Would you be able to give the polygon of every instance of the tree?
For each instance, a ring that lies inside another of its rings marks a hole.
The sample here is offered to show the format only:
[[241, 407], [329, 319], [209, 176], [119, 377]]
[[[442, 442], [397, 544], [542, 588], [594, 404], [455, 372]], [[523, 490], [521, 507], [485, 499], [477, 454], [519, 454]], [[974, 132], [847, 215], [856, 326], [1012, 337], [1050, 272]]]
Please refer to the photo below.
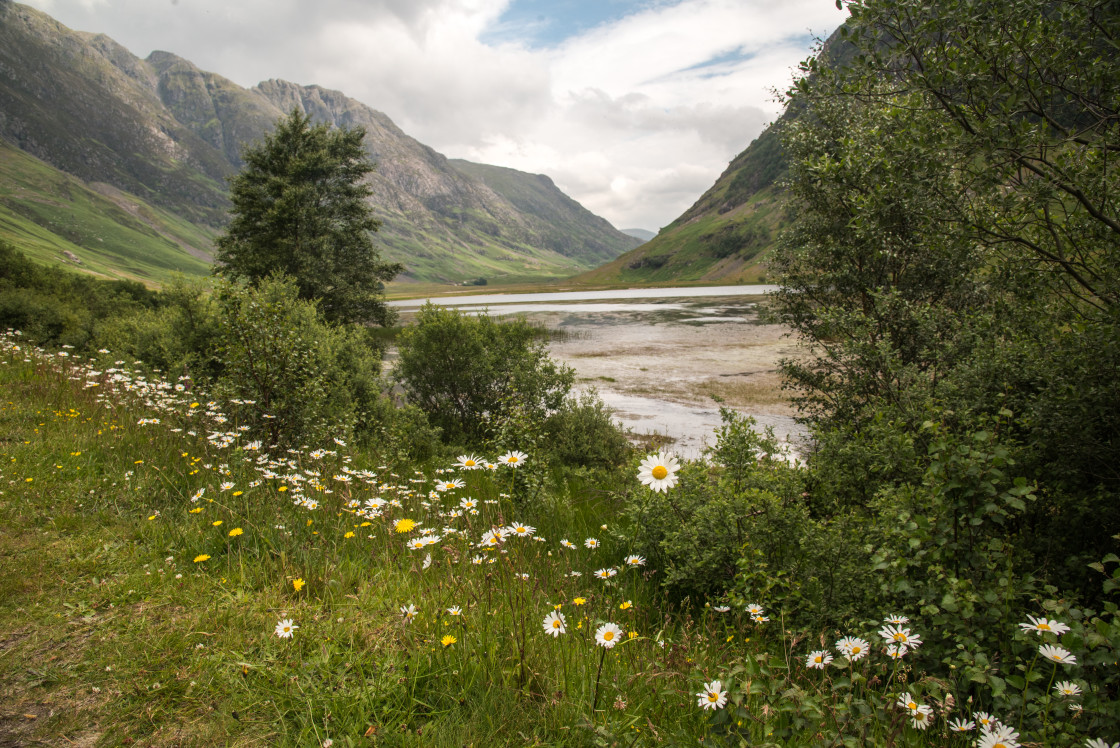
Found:
[[433, 425], [443, 429], [445, 436], [471, 440], [493, 437], [505, 417], [514, 409], [541, 423], [549, 413], [561, 407], [574, 379], [573, 370], [550, 359], [537, 329], [523, 320], [500, 322], [485, 315], [473, 316], [427, 303], [420, 311], [415, 325], [404, 328], [398, 340], [399, 358], [393, 372], [407, 392], [410, 400], [424, 411]]
[[366, 200], [372, 192], [362, 180], [374, 169], [363, 148], [364, 128], [336, 129], [325, 124], [311, 125], [310, 117], [294, 109], [287, 118], [279, 121], [274, 131], [244, 153], [245, 167], [231, 182], [232, 219], [224, 235], [217, 240], [218, 272], [234, 280], [243, 279], [254, 285], [278, 271], [294, 278], [301, 299], [318, 301], [320, 311], [328, 321], [389, 324], [393, 315], [383, 302], [384, 284], [402, 270], [401, 265], [382, 262], [370, 236], [379, 226]]

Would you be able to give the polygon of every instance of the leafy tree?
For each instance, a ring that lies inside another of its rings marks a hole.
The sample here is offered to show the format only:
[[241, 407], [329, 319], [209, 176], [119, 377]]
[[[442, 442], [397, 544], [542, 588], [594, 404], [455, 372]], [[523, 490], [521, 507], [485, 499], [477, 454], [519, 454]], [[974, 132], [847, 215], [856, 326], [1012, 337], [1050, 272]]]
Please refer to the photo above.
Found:
[[475, 316], [429, 304], [421, 308], [415, 325], [404, 328], [398, 340], [399, 355], [394, 374], [404, 387], [410, 400], [426, 412], [432, 425], [439, 427], [451, 439], [477, 440], [493, 437], [499, 424], [513, 410], [535, 422], [543, 422], [548, 413], [561, 407], [574, 379], [572, 370], [551, 360], [537, 329], [523, 320], [497, 321], [486, 315]]
[[370, 236], [379, 226], [366, 201], [372, 191], [361, 180], [374, 169], [362, 146], [365, 129], [335, 129], [325, 124], [311, 125], [310, 117], [294, 109], [264, 140], [244, 152], [245, 169], [231, 181], [232, 221], [218, 243], [219, 274], [256, 284], [277, 270], [295, 279], [301, 299], [318, 301], [320, 311], [328, 321], [389, 324], [393, 316], [383, 302], [384, 283], [401, 271], [401, 265], [382, 262]]

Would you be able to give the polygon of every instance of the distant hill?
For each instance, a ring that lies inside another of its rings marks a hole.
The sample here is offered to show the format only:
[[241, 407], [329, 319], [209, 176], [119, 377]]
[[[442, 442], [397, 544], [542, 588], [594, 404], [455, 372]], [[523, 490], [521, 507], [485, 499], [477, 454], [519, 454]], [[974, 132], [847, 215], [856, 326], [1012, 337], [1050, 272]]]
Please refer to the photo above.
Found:
[[622, 233], [639, 239], [644, 242], [651, 240], [657, 235], [657, 233], [649, 230], [637, 228], [631, 228], [627, 229], [621, 229]]
[[[693, 281], [728, 283], [756, 282], [765, 279], [765, 256], [788, 221], [781, 181], [788, 171], [779, 132], [782, 123], [798, 116], [798, 111], [789, 110], [767, 128], [738, 155], [710, 188], [683, 214], [643, 245], [600, 267], [578, 276], [574, 281], [594, 284]], [[842, 65], [854, 51], [849, 43], [841, 41], [839, 28], [825, 44], [822, 60], [826, 65]]]
[[72, 31], [41, 12], [6, 0], [0, 0], [0, 143], [4, 143], [3, 183], [0, 187], [0, 235], [44, 261], [79, 262], [83, 268], [150, 281], [165, 280], [170, 272], [206, 273], [213, 241], [228, 217], [227, 179], [239, 170], [242, 147], [259, 139], [294, 107], [337, 126], [367, 128], [366, 145], [378, 166], [370, 179], [372, 208], [384, 225], [375, 239], [385, 259], [405, 264], [407, 279], [442, 282], [478, 278], [521, 280], [572, 275], [609, 260], [637, 243], [562, 194], [547, 178], [493, 167], [454, 165], [442, 155], [403, 133], [387, 116], [337, 91], [271, 79], [247, 90], [170, 53], [156, 51], [143, 61], [105, 35]]

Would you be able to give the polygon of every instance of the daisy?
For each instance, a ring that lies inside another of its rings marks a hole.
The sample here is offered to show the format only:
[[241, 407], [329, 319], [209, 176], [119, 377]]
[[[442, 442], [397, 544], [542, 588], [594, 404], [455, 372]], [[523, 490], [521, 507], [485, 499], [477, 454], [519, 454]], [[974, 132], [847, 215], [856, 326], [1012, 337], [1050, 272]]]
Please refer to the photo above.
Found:
[[533, 527], [519, 523], [514, 523], [508, 528], [511, 532], [511, 534], [521, 537], [531, 537], [535, 531]]
[[276, 636], [283, 638], [292, 638], [294, 631], [298, 626], [294, 624], [293, 619], [283, 619], [276, 624], [275, 631]]
[[479, 469], [481, 466], [480, 459], [473, 455], [463, 455], [458, 457], [455, 467], [467, 470], [472, 470]]
[[461, 616], [462, 612], [460, 606], [453, 606], [447, 609], [447, 613], [452, 616]]
[[638, 477], [641, 483], [648, 486], [655, 492], [664, 492], [675, 486], [678, 479], [675, 473], [681, 468], [678, 460], [669, 453], [659, 452], [648, 456], [641, 462]]
[[974, 721], [958, 718], [949, 721], [948, 726], [951, 732], [970, 732], [976, 728], [976, 724]]
[[746, 611], [752, 616], [759, 616], [763, 614], [764, 610], [762, 606], [757, 604], [752, 603], [745, 606]]
[[1019, 735], [1018, 732], [1006, 727], [1001, 726], [991, 731], [986, 732], [981, 736], [977, 745], [980, 748], [1020, 748], [1020, 744], [1018, 740]]
[[600, 542], [595, 538], [587, 538], [584, 542], [585, 547], [589, 549], [594, 549], [600, 547]]
[[554, 637], [558, 638], [560, 634], [566, 633], [566, 620], [562, 613], [554, 610], [545, 617], [542, 624], [545, 633]]
[[643, 566], [646, 564], [646, 560], [642, 556], [638, 555], [630, 555], [625, 558], [625, 564], [632, 567]]
[[473, 510], [477, 508], [478, 504], [476, 500], [468, 498], [464, 498], [460, 500], [460, 507], [465, 510]]
[[1086, 744], [1086, 748], [1120, 748], [1120, 743], [1116, 743], [1110, 744], [1106, 741], [1098, 738], [1087, 739]]
[[1039, 652], [1043, 657], [1056, 663], [1065, 664], [1076, 664], [1076, 658], [1069, 651], [1057, 646], [1049, 645], [1040, 645]]
[[408, 604], [410, 605], [400, 607], [400, 612], [404, 617], [406, 623], [410, 623], [418, 614], [418, 611], [413, 604]]
[[701, 708], [714, 710], [723, 708], [727, 704], [728, 692], [722, 689], [722, 684], [720, 680], [713, 680], [712, 682], [704, 684], [702, 691], [696, 694], [698, 698], [698, 704]]
[[614, 623], [605, 623], [596, 630], [595, 636], [597, 644], [608, 649], [613, 648], [621, 637], [623, 633], [622, 629]]
[[853, 662], [865, 657], [869, 653], [870, 646], [868, 642], [860, 638], [854, 637], [845, 637], [836, 642], [836, 647], [840, 653]]
[[1060, 635], [1064, 634], [1070, 630], [1069, 626], [1054, 620], [1049, 620], [1044, 617], [1036, 618], [1029, 615], [1030, 623], [1019, 623], [1020, 628], [1027, 632], [1035, 631], [1040, 634], [1048, 632]]
[[983, 731], [988, 732], [995, 730], [1001, 725], [998, 719], [986, 712], [976, 712], [973, 716], [976, 721], [980, 726]]
[[911, 634], [910, 629], [899, 626], [884, 626], [878, 633], [888, 643], [892, 642], [910, 649], [915, 649], [922, 643], [919, 635]]
[[724, 605], [714, 606], [713, 610], [720, 613], [725, 613], [730, 611], [730, 607]]
[[499, 458], [502, 463], [512, 467], [517, 467], [525, 461], [527, 457], [524, 453], [517, 451], [510, 451]]
[[909, 692], [905, 692], [900, 695], [896, 705], [907, 710], [912, 713], [918, 710], [920, 705]]
[[442, 481], [436, 484], [437, 491], [443, 492], [463, 487], [465, 485], [463, 480], [459, 479], [454, 479], [447, 481]]
[[911, 725], [915, 728], [921, 730], [927, 729], [932, 721], [932, 714], [933, 710], [931, 706], [927, 705], [919, 705], [918, 709], [911, 713]]
[[571, 549], [576, 547], [575, 544], [566, 539], [562, 539], [560, 542], [561, 545], [566, 548]]
[[897, 614], [889, 614], [884, 618], [884, 622], [896, 625], [909, 622], [908, 617]]
[[1058, 695], [1070, 697], [1081, 695], [1082, 691], [1079, 685], [1073, 682], [1067, 681], [1060, 681], [1055, 684], [1054, 689]]
[[812, 651], [807, 657], [806, 663], [808, 667], [813, 668], [822, 669], [834, 659], [826, 650]]
[[886, 652], [891, 659], [900, 659], [906, 655], [908, 649], [903, 645], [893, 645], [888, 645]]

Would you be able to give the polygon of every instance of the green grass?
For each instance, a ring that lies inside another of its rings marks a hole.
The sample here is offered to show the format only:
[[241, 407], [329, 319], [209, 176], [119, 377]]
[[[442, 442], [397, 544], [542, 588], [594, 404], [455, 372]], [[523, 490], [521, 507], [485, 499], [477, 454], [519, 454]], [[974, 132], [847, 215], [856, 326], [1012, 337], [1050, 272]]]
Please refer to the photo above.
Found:
[[[209, 262], [189, 254], [185, 247], [197, 251], [208, 251], [215, 235], [163, 209], [152, 207], [136, 197], [106, 188], [104, 193], [93, 190], [80, 180], [59, 171], [8, 144], [0, 142], [0, 237], [19, 247], [35, 260], [47, 264], [63, 264], [102, 276], [144, 281], [154, 285], [167, 282], [177, 274], [204, 276], [210, 273]], [[81, 264], [65, 258], [64, 252], [71, 252]]]
[[[105, 360], [91, 368], [3, 343], [0, 352], [0, 616], [0, 688], [7, 697], [0, 718], [0, 745], [322, 745], [442, 746], [857, 745], [968, 745], [968, 740], [912, 730], [893, 704], [902, 683], [925, 702], [945, 692], [940, 682], [905, 664], [876, 657], [815, 671], [804, 667], [804, 653], [819, 644], [783, 633], [780, 620], [754, 624], [741, 606], [722, 614], [709, 605], [673, 606], [658, 589], [655, 570], [626, 566], [627, 534], [618, 513], [618, 494], [633, 478], [606, 487], [581, 476], [554, 476], [531, 502], [509, 499], [514, 470], [446, 472], [332, 444], [264, 458], [249, 444], [220, 445], [206, 434], [237, 426], [216, 423], [201, 394], [176, 394], [141, 386], [114, 391]], [[495, 551], [476, 547], [485, 528], [527, 521], [542, 540], [510, 537]], [[717, 677], [731, 693], [728, 707], [708, 712], [697, 707], [697, 691]], [[609, 620], [628, 634], [610, 651], [595, 645], [594, 630]], [[546, 637], [541, 622], [555, 608], [567, 617], [567, 634]], [[400, 502], [378, 517], [357, 515], [354, 508], [373, 498]], [[414, 552], [405, 545], [427, 528], [444, 536], [438, 544]], [[299, 626], [289, 640], [273, 633], [282, 618]], [[468, 497], [476, 500], [478, 514], [449, 515]], [[429, 493], [452, 476], [464, 479], [464, 487]], [[623, 567], [607, 582], [594, 578], [596, 569]], [[398, 533], [398, 519], [420, 522], [419, 529]], [[297, 506], [292, 497], [301, 490], [317, 507]], [[420, 610], [410, 624], [400, 612], [408, 604]], [[602, 541], [597, 550], [584, 547], [589, 536]], [[822, 649], [837, 634], [821, 632]]]

